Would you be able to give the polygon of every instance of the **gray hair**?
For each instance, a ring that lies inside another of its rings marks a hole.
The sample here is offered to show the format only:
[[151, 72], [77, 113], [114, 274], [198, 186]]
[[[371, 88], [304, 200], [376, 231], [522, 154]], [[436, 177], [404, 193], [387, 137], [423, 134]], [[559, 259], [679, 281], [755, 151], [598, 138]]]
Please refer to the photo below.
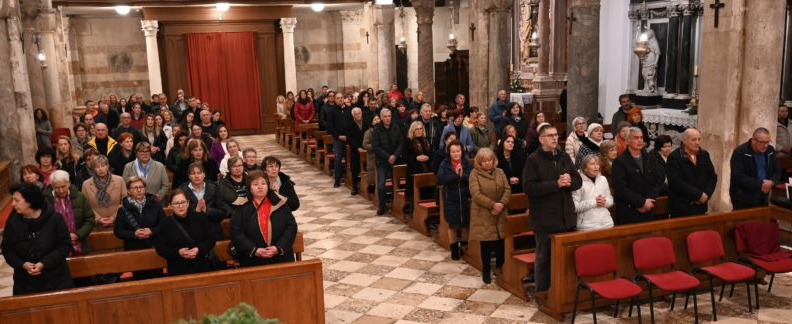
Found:
[[356, 111], [361, 112], [363, 111], [358, 107], [354, 107], [351, 111], [351, 112], [353, 115]]
[[131, 114], [127, 112], [124, 112], [120, 114], [120, 117], [127, 117], [131, 118]]
[[636, 127], [629, 127], [628, 132], [628, 136], [633, 134], [634, 133], [641, 133], [643, 136], [642, 130], [640, 128]]
[[65, 171], [61, 170], [55, 170], [50, 176], [50, 183], [61, 183], [65, 181], [66, 183], [70, 183], [70, 178], [69, 174]]
[[682, 133], [681, 138], [682, 141], [687, 141], [694, 130], [695, 131], [700, 133], [696, 128], [692, 127], [690, 128], [688, 128]]
[[579, 122], [587, 123], [587, 122], [586, 118], [582, 117], [583, 116], [579, 116], [573, 119], [573, 126], [577, 124]]
[[381, 109], [380, 114], [379, 113], [381, 120], [387, 112], [387, 114], [391, 114], [391, 113], [390, 109], [386, 108], [382, 108], [384, 109]]
[[428, 103], [425, 103], [421, 105], [420, 110], [424, 110], [422, 109], [427, 108], [431, 110], [432, 109], [432, 105]]
[[589, 154], [584, 157], [580, 166], [580, 169], [584, 171], [585, 171], [586, 168], [589, 162], [593, 160], [594, 161], [599, 164], [599, 156], [595, 154]]

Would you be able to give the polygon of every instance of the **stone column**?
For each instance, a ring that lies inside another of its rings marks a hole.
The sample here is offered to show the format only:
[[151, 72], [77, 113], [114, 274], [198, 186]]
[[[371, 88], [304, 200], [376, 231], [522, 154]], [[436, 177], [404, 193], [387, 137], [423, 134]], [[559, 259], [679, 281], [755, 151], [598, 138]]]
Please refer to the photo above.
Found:
[[18, 157], [22, 163], [32, 163], [35, 161], [36, 143], [32, 101], [28, 76], [27, 64], [21, 39], [21, 23], [19, 17], [12, 17], [7, 19], [7, 25], [9, 38], [11, 73], [14, 94], [15, 110], [9, 111], [4, 115], [3, 119], [8, 119], [8, 125], [18, 129], [19, 134], [7, 139], [17, 143], [13, 146], [19, 146], [18, 150], [19, 154]]
[[509, 21], [510, 11], [514, 2], [510, 0], [493, 0], [488, 8], [489, 22], [489, 36], [490, 40], [488, 54], [489, 54], [488, 85], [487, 90], [493, 99], [496, 92], [501, 89], [508, 89], [508, 85], [510, 69], [510, 61], [508, 56], [505, 51], [511, 43], [509, 39]]
[[539, 7], [539, 13], [537, 25], [538, 27], [540, 46], [538, 52], [538, 60], [539, 60], [537, 77], [549, 76], [550, 67], [550, 34], [551, 24], [549, 16], [550, 7], [549, 4], [550, 0], [540, 0]]
[[572, 23], [569, 38], [569, 56], [575, 59], [569, 60], [568, 81], [568, 95], [567, 116], [568, 130], [575, 129], [571, 122], [575, 117], [582, 116], [591, 121], [596, 120], [598, 109], [599, 71], [599, 37], [600, 5], [598, 0], [574, 0], [570, 5], [570, 12], [575, 18]]
[[[489, 36], [489, 20], [486, 10], [492, 0], [470, 0], [469, 7], [469, 17], [471, 25], [467, 28], [472, 28], [470, 38], [469, 49], [469, 101], [471, 106], [484, 107], [488, 107], [493, 99], [493, 95], [488, 93], [489, 45], [490, 41]], [[448, 101], [452, 101], [455, 94], [448, 94]]]
[[692, 73], [691, 60], [691, 55], [693, 42], [692, 25], [694, 20], [692, 14], [694, 14], [690, 4], [684, 6], [682, 22], [682, 34], [681, 45], [679, 53], [678, 82], [678, 94], [675, 99], [685, 100], [690, 98], [691, 77]]
[[638, 57], [632, 53], [632, 48], [634, 48], [637, 38], [640, 33], [641, 22], [639, 18], [639, 11], [633, 8], [627, 13], [630, 20], [631, 31], [629, 40], [630, 52], [630, 66], [628, 70], [628, 77], [626, 93], [631, 94], [635, 93], [638, 87], [638, 76], [640, 72], [640, 66]]
[[46, 102], [53, 128], [71, 128], [73, 124], [72, 113], [64, 103], [64, 98], [62, 97], [59, 71], [61, 68], [57, 58], [56, 42], [55, 38], [56, 26], [56, 13], [54, 9], [42, 9], [38, 19], [38, 24], [41, 35], [40, 40], [40, 44], [46, 57], [45, 62], [46, 66], [43, 71], [44, 86], [46, 94]]
[[432, 24], [434, 14], [435, 4], [434, 0], [425, 0], [423, 1], [413, 1], [413, 6], [416, 13], [418, 36], [418, 78], [419, 90], [424, 93], [425, 101], [435, 103], [434, 55]]
[[149, 95], [162, 93], [162, 81], [158, 45], [157, 36], [159, 28], [157, 20], [141, 20], [141, 26], [145, 37], [149, 83], [150, 91]]
[[731, 210], [729, 193], [730, 175], [730, 160], [733, 149], [748, 140], [757, 127], [766, 127], [775, 136], [777, 110], [781, 72], [778, 65], [782, 58], [784, 36], [785, 9], [783, 1], [742, 1], [725, 1], [725, 7], [720, 10], [719, 27], [714, 27], [715, 11], [706, 6], [703, 18], [701, 64], [699, 70], [701, 77], [698, 122], [698, 126], [702, 134], [702, 147], [708, 150], [718, 175], [718, 185], [709, 205], [711, 211]]
[[529, 113], [534, 113], [538, 111], [544, 112], [547, 117], [551, 119], [556, 118], [558, 107], [559, 96], [561, 92], [561, 83], [550, 75], [552, 71], [551, 62], [552, 49], [551, 36], [551, 29], [554, 24], [554, 19], [561, 19], [566, 20], [565, 14], [560, 17], [550, 15], [551, 5], [550, 0], [541, 0], [539, 6], [538, 26], [540, 43], [540, 47], [538, 51], [538, 71], [536, 76], [533, 80], [533, 88], [534, 102], [533, 107], [524, 107], [524, 110]]
[[[46, 110], [46, 95], [44, 86], [43, 71], [37, 56], [40, 50], [39, 33], [37, 29], [36, 23], [39, 7], [27, 8], [23, 11], [23, 16], [22, 22], [23, 28], [23, 35], [22, 35], [24, 50], [26, 57], [32, 102], [34, 108], [42, 108]], [[29, 6], [33, 5], [35, 1], [28, 1], [24, 3]]]
[[786, 34], [783, 67], [783, 94], [781, 98], [784, 104], [788, 106], [792, 106], [792, 22], [792, 12], [792, 8], [790, 8], [790, 4], [788, 1], [788, 6], [786, 11], [787, 21], [785, 35]]
[[289, 17], [287, 18], [281, 18], [280, 25], [283, 32], [284, 67], [286, 92], [291, 91], [294, 93], [298, 93], [296, 77], [296, 66], [294, 38], [294, 32], [297, 22], [297, 17]]
[[666, 62], [667, 66], [666, 71], [665, 91], [664, 98], [675, 98], [678, 92], [677, 78], [679, 46], [679, 27], [680, 23], [679, 12], [675, 4], [668, 7], [669, 15], [668, 49], [667, 52], [668, 53]]
[[378, 56], [378, 77], [380, 89], [389, 90], [391, 85], [396, 82], [395, 67], [395, 52], [394, 15], [394, 9], [392, 5], [376, 5], [374, 10], [375, 22], [375, 26], [377, 31], [378, 45], [377, 58]]
[[565, 79], [567, 70], [567, 40], [569, 19], [567, 17], [567, 0], [554, 0], [552, 6], [550, 18], [552, 26], [552, 36], [550, 44], [550, 74], [557, 80], [561, 81]]

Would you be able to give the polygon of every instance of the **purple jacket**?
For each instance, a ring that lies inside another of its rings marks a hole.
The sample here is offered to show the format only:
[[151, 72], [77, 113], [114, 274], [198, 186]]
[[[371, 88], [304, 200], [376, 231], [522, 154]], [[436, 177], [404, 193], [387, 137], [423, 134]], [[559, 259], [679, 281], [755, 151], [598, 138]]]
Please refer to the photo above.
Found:
[[221, 141], [217, 140], [213, 144], [210, 150], [210, 157], [219, 165], [222, 161], [226, 154], [226, 151], [222, 145]]

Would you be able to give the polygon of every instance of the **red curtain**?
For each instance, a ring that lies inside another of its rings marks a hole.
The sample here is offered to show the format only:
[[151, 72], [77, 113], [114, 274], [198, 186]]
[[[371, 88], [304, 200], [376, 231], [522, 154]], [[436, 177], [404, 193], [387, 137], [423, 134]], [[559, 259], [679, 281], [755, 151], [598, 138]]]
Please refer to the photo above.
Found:
[[256, 32], [237, 32], [235, 33], [204, 33], [186, 34], [189, 93], [207, 103], [214, 109], [219, 109], [230, 130], [261, 129], [261, 104], [259, 71], [256, 53]]

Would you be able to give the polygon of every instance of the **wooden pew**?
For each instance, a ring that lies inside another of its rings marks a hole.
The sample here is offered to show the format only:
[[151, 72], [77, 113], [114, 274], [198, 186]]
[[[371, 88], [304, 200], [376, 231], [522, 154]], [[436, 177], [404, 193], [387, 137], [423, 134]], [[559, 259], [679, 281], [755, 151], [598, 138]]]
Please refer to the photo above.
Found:
[[332, 135], [323, 135], [322, 139], [324, 143], [325, 152], [324, 157], [324, 165], [323, 170], [326, 175], [333, 176], [333, 164], [335, 157], [336, 159], [335, 153], [333, 150], [333, 142]]
[[439, 214], [439, 207], [434, 197], [421, 197], [421, 188], [436, 188], [437, 186], [436, 177], [434, 173], [422, 173], [413, 175], [413, 216], [410, 223], [410, 227], [426, 236], [429, 236], [429, 228], [427, 222], [430, 217], [437, 217]]
[[285, 135], [284, 133], [285, 129], [285, 125], [284, 120], [279, 114], [275, 113], [273, 116], [276, 123], [275, 131], [276, 141], [277, 143], [282, 145], [283, 141], [284, 138], [285, 140]]
[[393, 217], [403, 222], [406, 221], [404, 210], [406, 203], [405, 194], [405, 189], [407, 173], [407, 167], [404, 163], [399, 165], [394, 165], [392, 170], [393, 188], [393, 199], [391, 211]]
[[[562, 320], [564, 314], [572, 311], [577, 281], [574, 262], [574, 251], [578, 246], [594, 243], [607, 243], [613, 245], [619, 258], [617, 275], [621, 276], [634, 277], [632, 253], [632, 243], [639, 238], [654, 236], [665, 236], [673, 242], [677, 261], [676, 268], [682, 270], [690, 270], [690, 266], [686, 251], [686, 238], [688, 234], [701, 230], [714, 230], [720, 233], [727, 259], [734, 259], [737, 255], [734, 244], [734, 228], [737, 223], [752, 221], [792, 220], [792, 211], [773, 206], [728, 212], [718, 212], [706, 215], [678, 218], [621, 226], [610, 229], [576, 232], [555, 235], [551, 236], [551, 281], [550, 290], [538, 298], [540, 310], [558, 320]], [[709, 286], [704, 277], [700, 277], [702, 284], [698, 289], [699, 293], [707, 290]], [[579, 300], [591, 300], [588, 294], [584, 289]], [[590, 303], [586, 302], [578, 305], [578, 310], [590, 308]], [[599, 298], [597, 305], [607, 305], [612, 302]], [[641, 298], [647, 299], [646, 290]]]
[[357, 154], [359, 154], [360, 170], [360, 181], [358, 187], [358, 193], [364, 198], [368, 200], [372, 200], [371, 195], [368, 190], [368, 181], [369, 177], [373, 177], [373, 175], [369, 175], [367, 169], [367, 152], [365, 151], [362, 152], [358, 151]]
[[[652, 213], [656, 219], [669, 219], [668, 202], [668, 196], [658, 196], [655, 202], [655, 206], [652, 211]], [[608, 209], [612, 217], [615, 221], [616, 213], [616, 207], [615, 203]]]
[[[221, 314], [227, 309], [243, 302], [251, 304], [263, 318], [276, 318], [285, 323], [324, 323], [324, 311], [322, 265], [320, 259], [272, 265], [219, 271], [63, 290], [55, 292], [0, 298], [0, 323], [142, 323], [170, 323], [180, 319], [198, 318], [210, 314]], [[114, 271], [130, 271], [151, 266], [160, 266], [165, 260], [158, 261], [155, 252], [149, 251], [149, 256], [140, 255], [140, 260], [129, 261], [128, 256], [112, 254], [99, 255], [96, 264], [114, 264]], [[98, 265], [98, 270], [107, 270]]]
[[293, 120], [291, 119], [285, 119], [284, 121], [285, 123], [284, 140], [283, 144], [284, 148], [289, 149], [294, 141], [295, 133], [294, 129]]
[[530, 219], [527, 212], [528, 204], [527, 196], [523, 193], [518, 193], [512, 195], [508, 206], [509, 210], [517, 213], [507, 216], [504, 226], [504, 246], [505, 256], [502, 275], [497, 278], [496, 284], [520, 298], [525, 300], [529, 300], [529, 294], [525, 289], [522, 280], [532, 272], [535, 259], [535, 253], [533, 249], [517, 249], [515, 245], [515, 238], [532, 236], [533, 232], [530, 225]]
[[[464, 252], [463, 259], [469, 264], [481, 271], [482, 269], [481, 250], [480, 241], [473, 240], [469, 240], [466, 248]], [[508, 210], [521, 210], [520, 206], [525, 205], [527, 206], [527, 198], [524, 193], [518, 193], [510, 196], [510, 200]], [[524, 210], [521, 212], [516, 215], [524, 214]], [[504, 256], [508, 259], [508, 254]]]
[[318, 128], [318, 124], [303, 124], [304, 130], [304, 135], [305, 137], [301, 139], [300, 144], [299, 151], [298, 155], [303, 157], [305, 160], [310, 162], [309, 149], [308, 149], [311, 144], [315, 144], [316, 139], [314, 137], [315, 132]]
[[318, 168], [316, 169], [322, 170], [322, 165], [324, 162], [324, 157], [328, 150], [325, 146], [323, 137], [328, 134], [324, 131], [316, 130], [314, 134], [316, 141], [316, 145], [314, 149], [314, 165]]

